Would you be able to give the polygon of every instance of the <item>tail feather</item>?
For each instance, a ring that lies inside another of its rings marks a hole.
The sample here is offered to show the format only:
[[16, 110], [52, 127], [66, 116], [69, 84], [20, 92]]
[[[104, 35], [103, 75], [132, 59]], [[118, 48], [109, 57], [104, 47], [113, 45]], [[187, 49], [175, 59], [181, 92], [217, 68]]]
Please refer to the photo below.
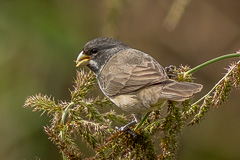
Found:
[[[183, 101], [190, 98], [192, 96], [196, 93], [200, 92], [203, 86], [201, 84], [185, 82], [177, 82], [172, 80], [168, 80], [167, 84], [163, 87], [161, 91], [161, 95], [165, 98], [169, 100], [178, 101]], [[169, 83], [170, 82], [172, 83]]]

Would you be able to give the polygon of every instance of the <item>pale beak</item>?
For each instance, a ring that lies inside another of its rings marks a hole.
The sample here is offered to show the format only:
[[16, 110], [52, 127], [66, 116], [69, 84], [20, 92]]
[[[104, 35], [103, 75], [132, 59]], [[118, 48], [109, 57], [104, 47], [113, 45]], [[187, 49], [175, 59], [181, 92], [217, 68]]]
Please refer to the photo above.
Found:
[[79, 67], [81, 65], [85, 65], [89, 64], [89, 60], [92, 58], [88, 56], [86, 55], [85, 55], [83, 51], [81, 51], [78, 56], [76, 62], [76, 67]]

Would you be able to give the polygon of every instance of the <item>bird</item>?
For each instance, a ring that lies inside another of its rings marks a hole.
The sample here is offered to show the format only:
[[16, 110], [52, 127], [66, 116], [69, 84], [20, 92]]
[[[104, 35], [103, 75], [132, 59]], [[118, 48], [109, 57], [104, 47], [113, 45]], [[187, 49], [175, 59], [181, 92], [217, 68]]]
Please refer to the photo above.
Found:
[[99, 87], [105, 96], [111, 100], [116, 106], [129, 113], [133, 114], [134, 120], [121, 128], [119, 130], [123, 131], [132, 125], [140, 122], [144, 113], [161, 108], [169, 100], [180, 102], [184, 101], [192, 97], [196, 93], [200, 92], [203, 86], [201, 84], [186, 82], [179, 82], [169, 78], [165, 70], [153, 57], [146, 53], [130, 47], [124, 43], [116, 39], [108, 37], [100, 37], [87, 42], [84, 46], [82, 50], [77, 57], [76, 63], [76, 67], [84, 65], [86, 66], [95, 73]]

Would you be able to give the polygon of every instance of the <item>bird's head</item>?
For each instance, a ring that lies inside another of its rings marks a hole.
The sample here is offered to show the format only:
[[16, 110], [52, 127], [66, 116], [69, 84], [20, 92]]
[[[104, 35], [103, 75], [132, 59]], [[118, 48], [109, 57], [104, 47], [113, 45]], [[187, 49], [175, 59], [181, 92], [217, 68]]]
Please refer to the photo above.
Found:
[[78, 67], [82, 65], [86, 65], [87, 66], [96, 74], [98, 74], [107, 62], [112, 56], [120, 51], [125, 49], [129, 47], [120, 41], [117, 40], [112, 38], [105, 37], [101, 37], [92, 40], [85, 44], [84, 48], [82, 50], [79, 54], [76, 61], [76, 67]]

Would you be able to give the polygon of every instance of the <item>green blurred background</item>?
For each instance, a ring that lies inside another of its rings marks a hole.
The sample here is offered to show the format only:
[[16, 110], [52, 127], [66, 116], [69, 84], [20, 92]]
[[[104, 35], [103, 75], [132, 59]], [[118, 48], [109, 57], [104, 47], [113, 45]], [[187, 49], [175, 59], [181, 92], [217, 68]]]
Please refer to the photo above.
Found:
[[[64, 1], [44, 0], [28, 1], [0, 0], [0, 7], [0, 108], [0, 124], [1, 128], [0, 133], [1, 140], [0, 147], [0, 159], [11, 160], [35, 159], [36, 156], [42, 159], [61, 159], [58, 149], [50, 142], [42, 127], [47, 124], [49, 119], [46, 115], [40, 117], [40, 113], [33, 112], [28, 108], [24, 110], [23, 106], [26, 97], [40, 93], [51, 95], [56, 99], [69, 100], [70, 96], [69, 90], [72, 86], [76, 71], [74, 61], [85, 43], [91, 39], [101, 36], [108, 36], [116, 38], [135, 48], [147, 52], [158, 60], [163, 66], [187, 64], [193, 67], [209, 59], [225, 54], [234, 52], [240, 48], [240, 0], [234, 0], [140, 0], [136, 1], [132, 0], [86, 0], [72, 0]], [[178, 160], [208, 160], [212, 159], [225, 160], [235, 160], [240, 159], [240, 107], [239, 102], [240, 90], [234, 90], [229, 99], [222, 107], [212, 110], [204, 121], [198, 126], [186, 128], [180, 138], [180, 148], [178, 152]], [[224, 69], [233, 59], [216, 63], [201, 70], [194, 74], [195, 82], [204, 84], [204, 89], [198, 96], [204, 95], [223, 75]]]

